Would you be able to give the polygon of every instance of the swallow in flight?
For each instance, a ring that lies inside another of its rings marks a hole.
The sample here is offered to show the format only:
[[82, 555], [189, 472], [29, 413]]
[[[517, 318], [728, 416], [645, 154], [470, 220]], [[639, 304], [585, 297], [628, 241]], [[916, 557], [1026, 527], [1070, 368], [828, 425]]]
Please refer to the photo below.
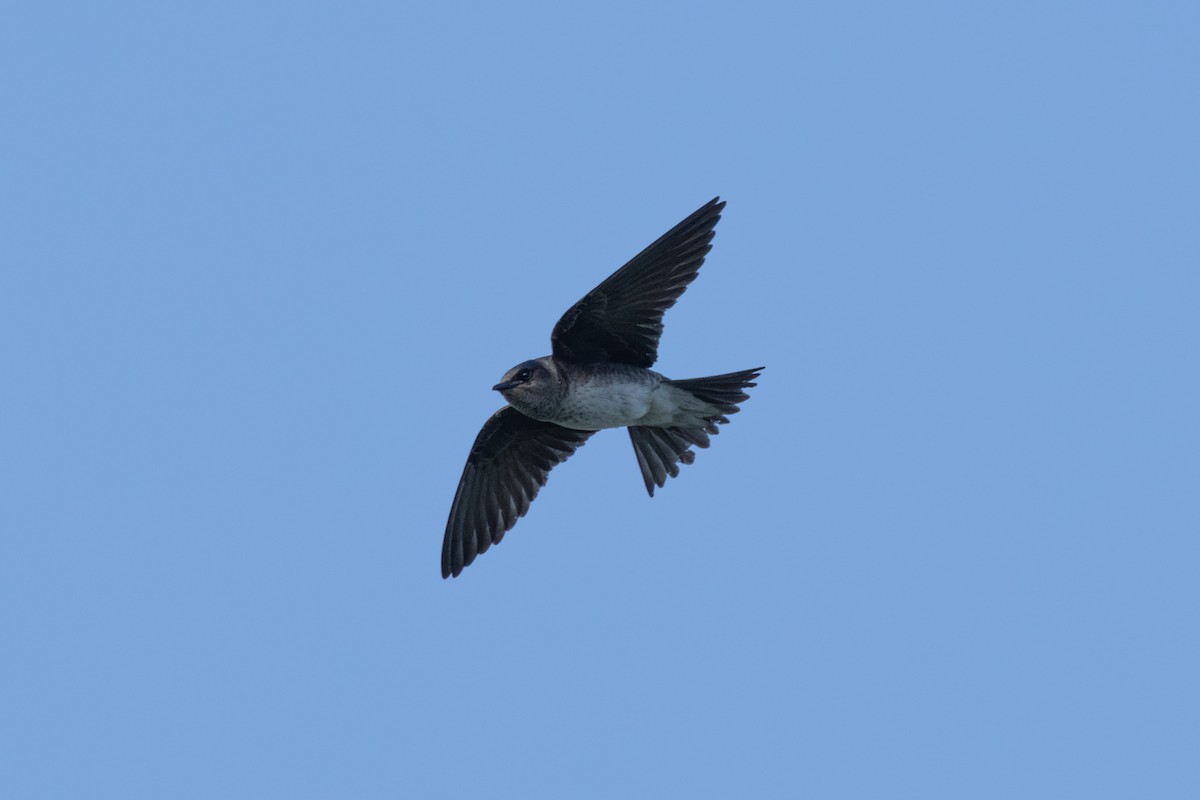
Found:
[[762, 367], [705, 378], [671, 380], [649, 368], [656, 362], [664, 312], [676, 303], [705, 260], [725, 203], [714, 198], [659, 238], [571, 307], [556, 324], [551, 334], [552, 354], [515, 365], [494, 387], [508, 403], [485, 423], [472, 447], [450, 510], [442, 551], [442, 576], [456, 576], [524, 517], [553, 467], [569, 458], [597, 430], [627, 427], [648, 494], [679, 473], [679, 463], [693, 464], [692, 447], [708, 448], [710, 439], [749, 396], [743, 390], [754, 385]]

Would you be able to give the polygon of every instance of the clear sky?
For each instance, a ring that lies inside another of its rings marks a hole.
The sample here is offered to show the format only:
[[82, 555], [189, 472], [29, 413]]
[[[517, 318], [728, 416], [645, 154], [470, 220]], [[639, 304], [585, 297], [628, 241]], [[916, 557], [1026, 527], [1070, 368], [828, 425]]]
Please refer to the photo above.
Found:
[[[1200, 6], [1194, 3], [517, 3], [26, 3], [0, 21], [0, 790], [4, 798], [499, 798], [710, 797], [929, 798], [1200, 797]], [[490, 388], [512, 364], [548, 353], [550, 328], [568, 306], [670, 226], [718, 193], [729, 201], [707, 264], [666, 321], [658, 369], [678, 379], [768, 365], [753, 398], [684, 473], [649, 500], [625, 432], [603, 432], [556, 472], [525, 520], [454, 582], [439, 577], [442, 532], [465, 456], [481, 424], [502, 402]]]

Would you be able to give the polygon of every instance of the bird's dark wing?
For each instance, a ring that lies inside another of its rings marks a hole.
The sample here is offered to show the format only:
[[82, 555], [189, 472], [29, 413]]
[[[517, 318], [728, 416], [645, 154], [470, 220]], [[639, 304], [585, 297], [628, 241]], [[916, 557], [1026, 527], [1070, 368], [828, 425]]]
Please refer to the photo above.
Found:
[[645, 368], [652, 366], [656, 359], [664, 312], [676, 302], [697, 273], [711, 247], [715, 227], [725, 203], [714, 198], [645, 249], [569, 309], [557, 323], [552, 333], [553, 355], [562, 361], [580, 363], [610, 361], [626, 363]]
[[480, 554], [502, 538], [528, 510], [553, 467], [564, 461], [586, 442], [592, 432], [575, 430], [532, 419], [506, 405], [486, 422], [472, 447], [453, 502], [446, 529], [442, 554], [442, 577], [456, 576]]

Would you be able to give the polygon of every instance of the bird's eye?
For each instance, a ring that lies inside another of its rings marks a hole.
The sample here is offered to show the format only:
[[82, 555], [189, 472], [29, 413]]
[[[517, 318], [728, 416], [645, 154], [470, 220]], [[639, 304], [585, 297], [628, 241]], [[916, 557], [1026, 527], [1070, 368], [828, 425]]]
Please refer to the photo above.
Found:
[[531, 370], [527, 369], [523, 369], [516, 375], [516, 379], [523, 382], [528, 381], [532, 376]]

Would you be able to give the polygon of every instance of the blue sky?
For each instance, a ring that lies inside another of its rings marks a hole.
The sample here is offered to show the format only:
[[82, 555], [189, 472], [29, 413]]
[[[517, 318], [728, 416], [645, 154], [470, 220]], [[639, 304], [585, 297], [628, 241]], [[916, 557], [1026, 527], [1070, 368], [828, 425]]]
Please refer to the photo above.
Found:
[[[534, 4], [40, 4], [6, 10], [0, 30], [0, 369], [0, 795], [16, 798], [633, 797], [1011, 798], [1200, 797], [1198, 301], [1200, 297], [1200, 16], [1194, 3]], [[752, 400], [692, 466], [649, 500], [624, 432], [599, 434], [560, 470], [516, 529], [452, 583], [438, 574], [444, 520], [471, 440], [500, 400], [489, 388], [513, 363], [548, 352], [550, 327], [573, 301], [685, 215], [718, 193], [729, 202], [706, 267], [667, 319], [658, 369], [680, 379], [767, 364]]]

